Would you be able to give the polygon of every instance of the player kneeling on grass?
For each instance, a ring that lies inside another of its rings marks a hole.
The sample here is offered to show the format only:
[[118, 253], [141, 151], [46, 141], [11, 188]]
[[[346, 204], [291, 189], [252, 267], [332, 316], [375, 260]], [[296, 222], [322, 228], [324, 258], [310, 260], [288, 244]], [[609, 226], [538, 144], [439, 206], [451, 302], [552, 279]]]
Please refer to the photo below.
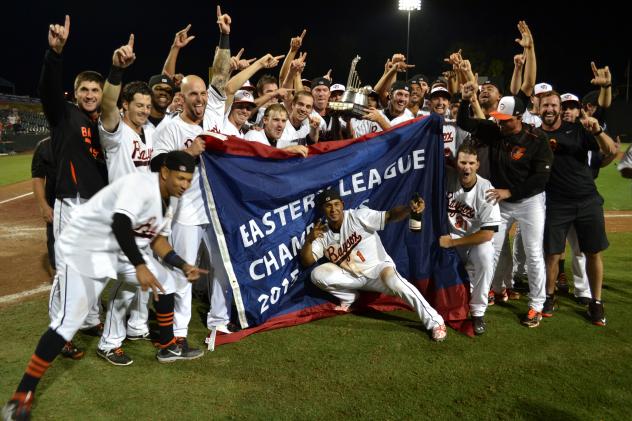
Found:
[[443, 341], [448, 334], [443, 319], [430, 305], [415, 286], [410, 283], [397, 272], [395, 264], [384, 248], [377, 231], [384, 229], [386, 223], [400, 221], [409, 215], [410, 211], [419, 212], [423, 210], [423, 201], [412, 201], [409, 207], [399, 206], [387, 211], [377, 211], [365, 208], [349, 210], [344, 210], [344, 204], [338, 192], [333, 190], [326, 190], [317, 197], [317, 205], [326, 218], [326, 225], [321, 224], [319, 220], [306, 238], [305, 244], [301, 251], [301, 262], [304, 267], [308, 267], [324, 256], [330, 261], [315, 268], [311, 275], [312, 282], [320, 288], [330, 293], [340, 300], [339, 310], [349, 311], [351, 305], [357, 298], [359, 290], [372, 291], [396, 296], [402, 299], [416, 311], [426, 329], [432, 330], [432, 338], [436, 341]]
[[492, 240], [500, 222], [500, 210], [498, 204], [492, 204], [485, 199], [485, 192], [493, 187], [488, 180], [476, 174], [480, 165], [476, 148], [465, 144], [460, 146], [457, 152], [457, 170], [447, 166], [447, 187], [446, 191], [448, 202], [449, 230], [450, 234], [439, 237], [439, 243], [441, 247], [446, 248], [455, 247], [469, 275], [471, 292], [470, 308], [475, 334], [480, 335], [484, 333], [486, 328], [484, 320], [484, 316], [488, 303], [488, 294], [494, 273], [494, 248]]
[[162, 362], [197, 358], [203, 355], [203, 351], [188, 355], [176, 344], [173, 332], [173, 320], [175, 284], [165, 277], [163, 286], [158, 280], [165, 271], [152, 255], [152, 251], [169, 264], [180, 268], [190, 280], [198, 279], [202, 270], [183, 261], [175, 253], [167, 241], [173, 213], [172, 196], [178, 198], [189, 188], [195, 166], [194, 158], [182, 150], [166, 154], [165, 162], [159, 173], [135, 173], [124, 176], [105, 187], [84, 204], [78, 207], [56, 243], [57, 270], [62, 294], [62, 308], [41, 338], [31, 358], [16, 392], [2, 410], [2, 420], [28, 419], [35, 390], [40, 379], [66, 343], [72, 339], [110, 279], [126, 274], [118, 272], [126, 259], [135, 267], [135, 278], [144, 290], [151, 288], [154, 294], [156, 314], [159, 323], [161, 348], [156, 357]]

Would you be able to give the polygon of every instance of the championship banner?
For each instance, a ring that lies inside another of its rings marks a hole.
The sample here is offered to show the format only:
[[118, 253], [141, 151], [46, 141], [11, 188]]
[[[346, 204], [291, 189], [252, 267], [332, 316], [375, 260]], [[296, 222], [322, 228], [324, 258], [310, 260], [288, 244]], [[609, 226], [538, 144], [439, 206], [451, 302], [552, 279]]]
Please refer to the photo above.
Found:
[[[444, 190], [444, 163], [441, 118], [437, 115], [405, 122], [393, 129], [356, 139], [321, 143], [311, 146], [308, 157], [304, 158], [255, 142], [249, 142], [235, 137], [205, 133], [206, 150], [199, 165], [204, 176], [200, 177], [212, 230], [217, 239], [232, 288], [235, 308], [231, 317], [245, 330], [229, 335], [218, 335], [216, 344], [232, 342], [257, 331], [297, 324], [337, 314], [333, 309], [338, 300], [313, 285], [310, 280], [311, 268], [300, 267], [300, 251], [306, 235], [321, 215], [315, 208], [315, 198], [322, 189], [331, 188], [339, 190], [346, 209], [366, 207], [376, 210], [388, 210], [398, 205], [407, 205], [416, 191], [425, 201], [422, 232], [409, 231], [407, 220], [388, 224], [379, 234], [388, 253], [394, 260], [400, 273], [419, 288], [424, 296], [452, 327], [468, 333], [471, 328], [467, 322], [469, 290], [465, 271], [460, 268], [456, 251], [440, 249], [437, 238], [447, 232], [447, 208]], [[362, 293], [360, 305], [382, 310], [409, 308], [398, 299], [373, 293]]]

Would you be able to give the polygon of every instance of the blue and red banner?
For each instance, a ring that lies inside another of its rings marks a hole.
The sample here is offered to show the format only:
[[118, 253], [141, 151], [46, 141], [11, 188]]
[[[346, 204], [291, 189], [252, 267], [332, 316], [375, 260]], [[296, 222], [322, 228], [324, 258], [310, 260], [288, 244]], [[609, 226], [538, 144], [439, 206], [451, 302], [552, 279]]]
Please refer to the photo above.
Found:
[[[465, 273], [459, 266], [456, 252], [439, 248], [438, 237], [447, 232], [447, 215], [444, 188], [444, 165], [441, 117], [432, 116], [404, 123], [390, 130], [356, 139], [321, 143], [311, 146], [308, 157], [304, 158], [255, 142], [244, 141], [235, 137], [210, 134], [206, 136], [207, 152], [203, 154], [201, 166], [207, 177], [200, 177], [212, 227], [215, 232], [233, 291], [237, 313], [232, 316], [245, 330], [237, 334], [218, 336], [217, 344], [231, 342], [256, 331], [296, 324], [336, 314], [332, 307], [338, 304], [333, 297], [314, 286], [310, 280], [311, 268], [301, 268], [299, 254], [306, 235], [319, 215], [315, 208], [315, 197], [322, 189], [333, 188], [340, 192], [346, 208], [366, 207], [377, 210], [388, 210], [395, 206], [407, 204], [417, 191], [426, 203], [422, 233], [410, 231], [406, 221], [391, 223], [380, 234], [384, 246], [396, 263], [398, 271], [419, 288], [427, 299], [452, 327], [469, 332], [469, 324], [463, 323], [468, 314], [469, 288]], [[361, 304], [382, 311], [408, 307], [397, 299], [367, 292], [361, 299]]]

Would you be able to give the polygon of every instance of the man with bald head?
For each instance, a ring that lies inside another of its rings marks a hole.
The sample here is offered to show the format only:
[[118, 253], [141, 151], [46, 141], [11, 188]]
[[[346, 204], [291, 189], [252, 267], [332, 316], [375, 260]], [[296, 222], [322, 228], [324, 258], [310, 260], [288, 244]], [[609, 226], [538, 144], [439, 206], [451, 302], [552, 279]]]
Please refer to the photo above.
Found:
[[[220, 132], [223, 126], [225, 101], [225, 88], [230, 72], [230, 57], [229, 38], [231, 18], [226, 14], [222, 14], [218, 5], [217, 12], [217, 21], [220, 32], [219, 47], [216, 51], [213, 63], [213, 76], [208, 90], [203, 79], [195, 75], [189, 75], [183, 78], [180, 88], [184, 99], [183, 112], [156, 130], [152, 166], [152, 170], [159, 168], [166, 153], [175, 150], [183, 150], [197, 159], [205, 150], [204, 141], [198, 136], [204, 131]], [[214, 231], [208, 228], [210, 222], [206, 213], [199, 182], [200, 172], [195, 170], [191, 188], [183, 194], [173, 221], [172, 233], [170, 239], [173, 248], [185, 259], [196, 261], [201, 241], [205, 242], [214, 268], [211, 307], [208, 318], [209, 325], [228, 325], [229, 317], [225, 294], [228, 289], [228, 282], [215, 238], [210, 238], [207, 234]], [[174, 334], [184, 350], [189, 349], [186, 339], [191, 313], [191, 304], [192, 292], [191, 285], [179, 270], [174, 270], [173, 274], [176, 279], [174, 326]]]

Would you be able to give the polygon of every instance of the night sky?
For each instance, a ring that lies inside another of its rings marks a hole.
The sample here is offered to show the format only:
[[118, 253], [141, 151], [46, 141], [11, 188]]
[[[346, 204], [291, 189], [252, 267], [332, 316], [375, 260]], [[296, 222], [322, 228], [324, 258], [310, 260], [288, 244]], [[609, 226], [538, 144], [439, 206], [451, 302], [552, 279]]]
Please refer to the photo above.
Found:
[[[628, 17], [616, 10], [614, 1], [600, 1], [565, 12], [551, 8], [559, 2], [432, 0], [422, 0], [422, 9], [411, 16], [410, 61], [418, 67], [408, 75], [420, 72], [433, 78], [447, 68], [442, 62], [449, 52], [462, 46], [464, 56], [471, 59], [475, 70], [483, 75], [494, 58], [502, 68], [508, 85], [513, 66], [512, 56], [522, 50], [513, 40], [519, 36], [516, 26], [518, 19], [526, 19], [534, 35], [538, 65], [537, 82], [547, 81], [561, 92], [570, 91], [581, 95], [590, 90], [590, 61], [595, 60], [599, 66], [610, 65], [615, 84], [625, 84], [624, 72], [632, 50], [632, 33]], [[107, 75], [113, 50], [127, 41], [130, 32], [135, 33], [137, 61], [126, 73], [124, 80], [147, 79], [153, 74], [160, 72], [176, 31], [191, 23], [195, 40], [180, 53], [178, 72], [206, 75], [218, 37], [214, 2], [188, 1], [172, 1], [167, 8], [160, 2], [107, 1], [86, 6], [87, 2], [47, 1], [15, 1], [3, 3], [1, 32], [3, 41], [1, 76], [15, 83], [17, 94], [37, 95], [37, 82], [44, 52], [47, 46], [48, 23], [63, 23], [65, 13], [71, 16], [70, 37], [65, 49], [65, 89], [71, 89], [72, 79], [79, 70], [92, 69]], [[221, 2], [224, 12], [232, 16], [231, 51], [246, 48], [244, 58], [259, 57], [265, 53], [286, 54], [291, 36], [299, 35], [304, 27], [308, 30], [302, 49], [308, 52], [306, 76], [310, 78], [321, 75], [333, 67], [334, 82], [346, 83], [350, 60], [358, 53], [362, 58], [357, 68], [363, 83], [374, 84], [381, 74], [385, 60], [395, 52], [406, 52], [406, 12], [397, 11], [397, 0], [373, 1], [331, 1], [307, 2], [243, 1]]]

